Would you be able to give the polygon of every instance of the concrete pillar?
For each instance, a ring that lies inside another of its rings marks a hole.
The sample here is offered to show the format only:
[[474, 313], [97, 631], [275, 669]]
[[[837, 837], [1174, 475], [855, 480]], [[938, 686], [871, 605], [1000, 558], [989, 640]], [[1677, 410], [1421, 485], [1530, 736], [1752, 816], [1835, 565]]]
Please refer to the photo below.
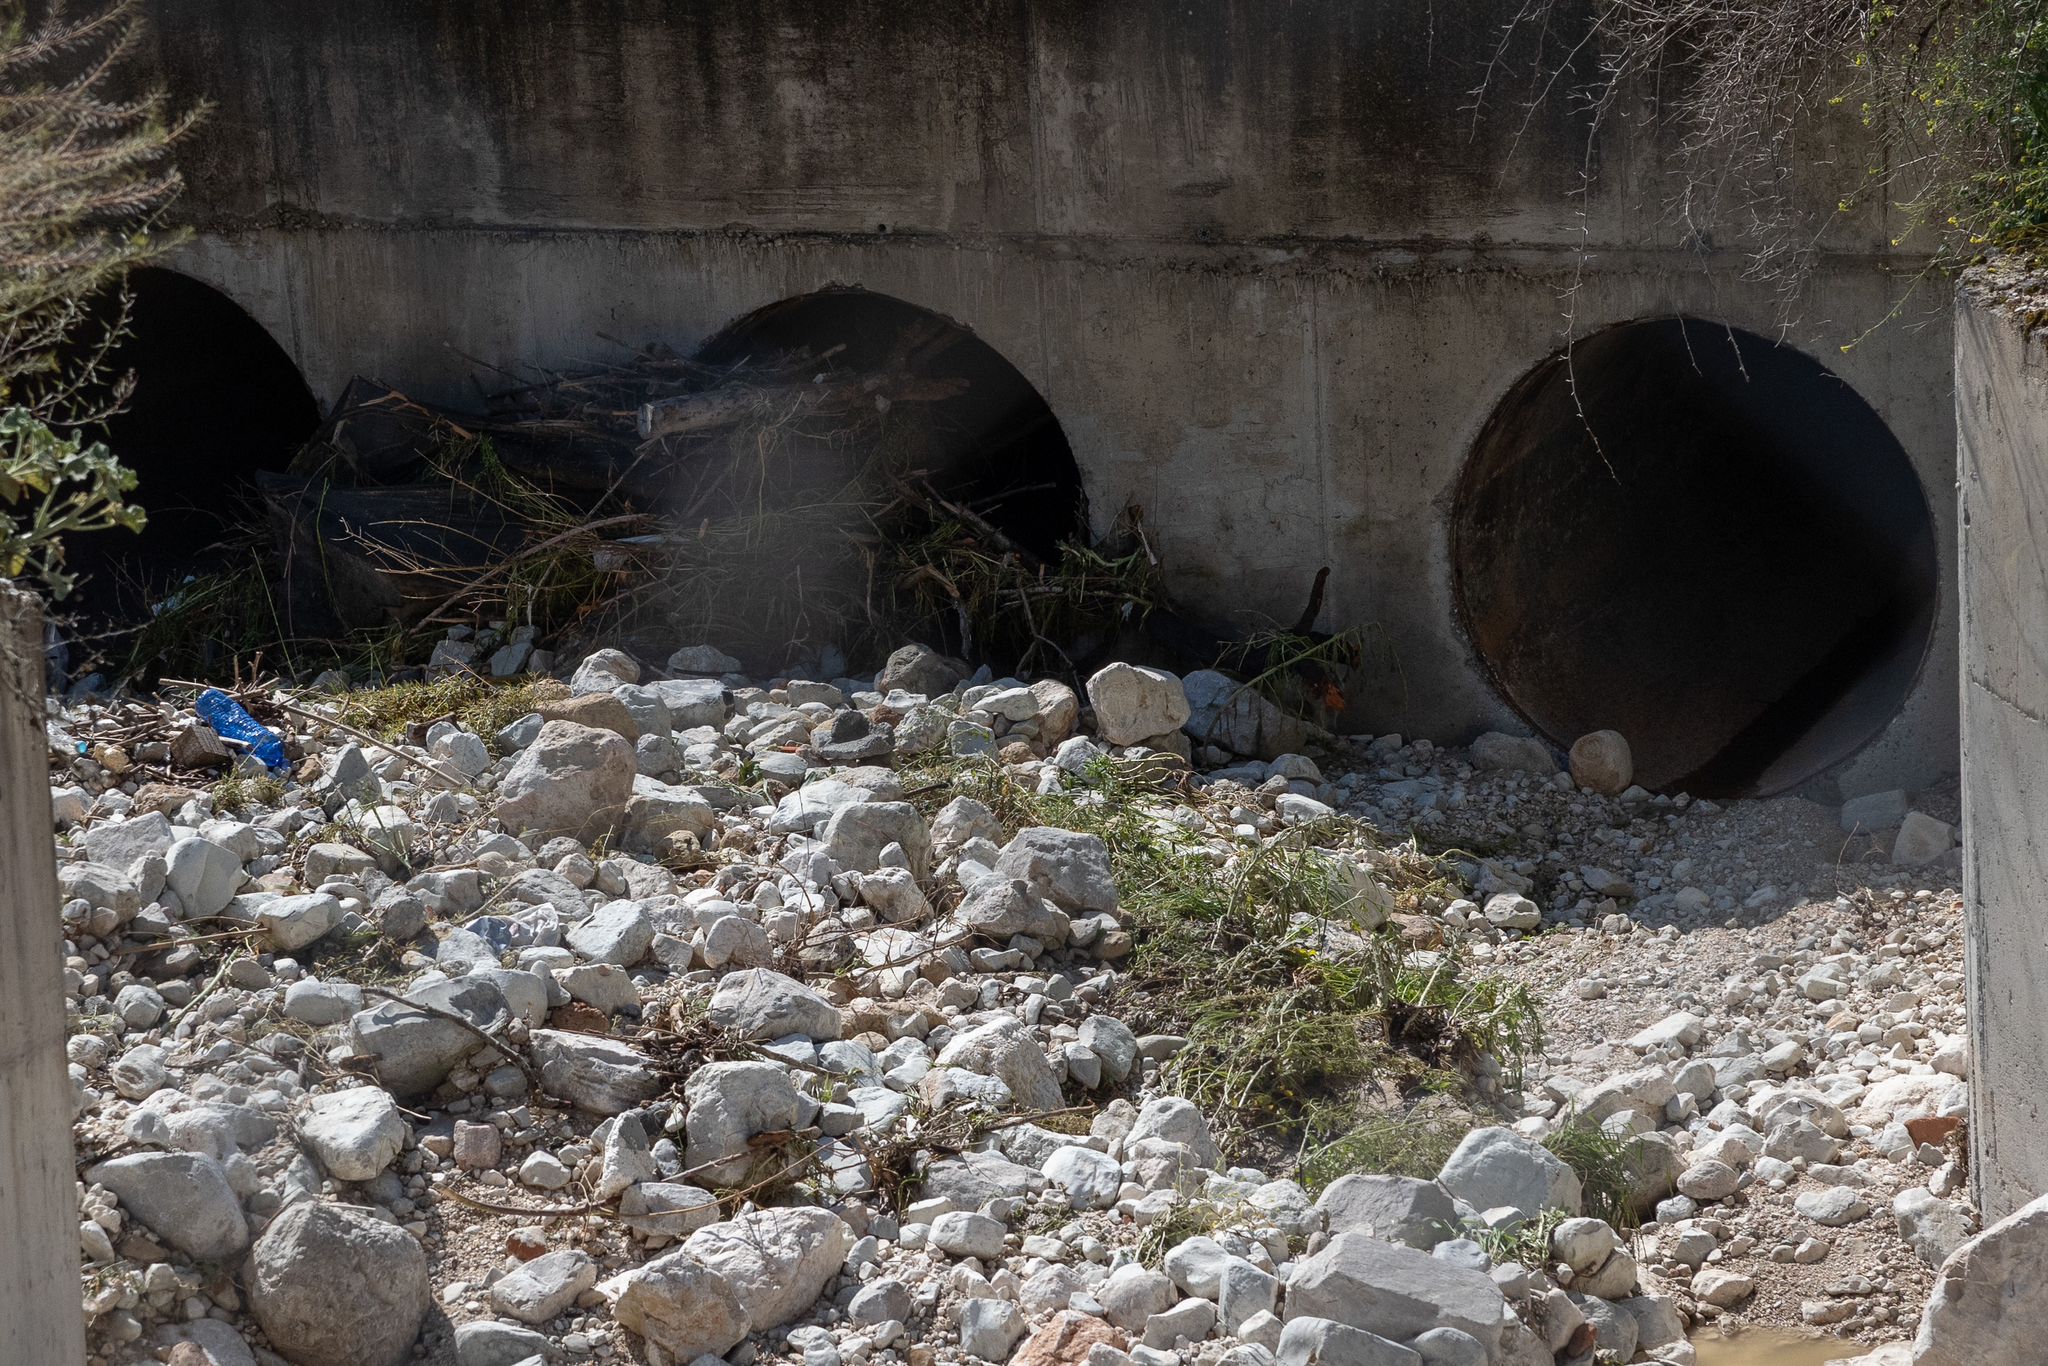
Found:
[[73, 1366], [84, 1361], [70, 1091], [66, 1067], [61, 942], [47, 778], [40, 615], [33, 600], [0, 580], [0, 1222], [0, 1362]]
[[2026, 335], [2014, 315], [1966, 287], [1957, 295], [1955, 386], [1959, 455], [1964, 884], [1968, 942], [1966, 963], [1971, 1042], [1971, 1156], [1976, 1193], [1987, 1225], [2048, 1190], [2048, 346]]

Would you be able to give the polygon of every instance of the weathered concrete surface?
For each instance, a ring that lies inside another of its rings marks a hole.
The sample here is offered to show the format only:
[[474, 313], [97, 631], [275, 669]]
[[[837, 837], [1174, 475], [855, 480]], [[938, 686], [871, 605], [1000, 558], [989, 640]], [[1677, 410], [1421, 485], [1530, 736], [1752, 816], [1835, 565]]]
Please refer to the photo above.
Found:
[[[960, 321], [1015, 364], [1048, 401], [1070, 440], [1099, 523], [1139, 503], [1182, 597], [1217, 616], [1292, 621], [1319, 565], [1332, 565], [1325, 625], [1374, 625], [1386, 666], [1351, 714], [1358, 726], [1454, 739], [1518, 722], [1489, 687], [1454, 619], [1446, 511], [1460, 465], [1502, 394], [1576, 330], [1679, 311], [1774, 334], [1780, 302], [1736, 251], [1702, 251], [1666, 219], [1658, 150], [1619, 120], [1594, 139], [1560, 99], [1527, 121], [1508, 92], [1475, 118], [1470, 96], [1499, 47], [1501, 7], [1475, 0], [1429, 7], [1348, 1], [1090, 6], [1010, 0], [942, 8], [803, 0], [786, 5], [507, 0], [456, 9], [379, 0], [341, 10], [237, 0], [154, 0], [171, 81], [221, 102], [188, 155], [198, 236], [180, 264], [242, 302], [299, 360], [318, 395], [365, 371], [437, 399], [468, 401], [493, 366], [555, 365], [605, 353], [599, 334], [690, 347], [752, 309], [837, 282], [888, 293]], [[1953, 563], [1947, 313], [1907, 300], [1906, 315], [1844, 354], [1836, 346], [1890, 312], [1910, 287], [1886, 267], [1892, 227], [1879, 207], [1836, 222], [1796, 338], [1870, 401], [1913, 457], [1942, 523], [1944, 566]], [[1936, 648], [1896, 724], [1835, 775], [1844, 791], [1915, 785], [1954, 767], [1953, 655]], [[1832, 206], [1859, 162], [1812, 129], [1797, 195]], [[1953, 584], [1945, 583], [1936, 640], [1953, 639]], [[1588, 197], [1574, 198], [1588, 156], [1601, 168]], [[1526, 73], [1535, 53], [1511, 49], [1505, 69]]]
[[1986, 1225], [2048, 1191], [2048, 942], [2043, 941], [2044, 891], [2048, 891], [2048, 530], [2048, 346], [1997, 302], [1966, 288], [1957, 295], [1955, 367], [1962, 539], [1962, 714], [1964, 883], [1968, 936], [1972, 1174]]
[[70, 1138], [73, 1109], [66, 1057], [61, 925], [49, 910], [60, 903], [50, 854], [52, 827], [43, 723], [41, 617], [34, 599], [0, 579], [0, 1203], [8, 1225], [0, 1260], [0, 1362], [76, 1363], [85, 1361], [83, 1322], [78, 1305], [78, 1248], [76, 1187]]

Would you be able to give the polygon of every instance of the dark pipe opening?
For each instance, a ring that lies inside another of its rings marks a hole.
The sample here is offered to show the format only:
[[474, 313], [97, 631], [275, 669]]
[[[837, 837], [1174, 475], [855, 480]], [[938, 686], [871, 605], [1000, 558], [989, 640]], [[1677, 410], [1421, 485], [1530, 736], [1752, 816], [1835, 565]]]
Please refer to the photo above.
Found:
[[[127, 334], [114, 345], [104, 363], [109, 378], [132, 373], [135, 387], [125, 408], [89, 434], [103, 440], [139, 477], [132, 499], [147, 511], [148, 525], [139, 535], [117, 530], [75, 539], [66, 551], [71, 565], [91, 576], [80, 594], [85, 610], [132, 612], [181, 576], [212, 565], [224, 535], [251, 522], [248, 507], [256, 470], [281, 470], [317, 426], [317, 406], [295, 363], [266, 330], [229, 298], [197, 280], [166, 269], [146, 268], [129, 275]], [[111, 298], [97, 307], [101, 326], [115, 315]]]
[[997, 351], [955, 322], [903, 300], [859, 289], [834, 288], [764, 306], [729, 325], [700, 348], [698, 359], [710, 364], [731, 364], [756, 354], [803, 349], [819, 354], [840, 347], [827, 361], [832, 367], [862, 370], [879, 367], [900, 356], [921, 377], [966, 380], [962, 393], [932, 405], [938, 448], [930, 452], [934, 485], [947, 497], [970, 506], [1016, 543], [1045, 560], [1056, 560], [1059, 543], [1082, 536], [1087, 522], [1079, 468], [1053, 411], [1027, 379]]
[[1935, 527], [1915, 469], [1877, 414], [1840, 379], [1798, 351], [1722, 325], [1674, 319], [1620, 324], [1550, 358], [1517, 383], [1490, 419], [1458, 481], [1452, 515], [1453, 564], [1460, 617], [1497, 689], [1532, 726], [1561, 746], [1594, 729], [1615, 728], [1629, 739], [1642, 786], [1711, 796], [1765, 795], [1790, 788], [1847, 757], [1880, 732], [1901, 706], [1927, 649], [1938, 593]]

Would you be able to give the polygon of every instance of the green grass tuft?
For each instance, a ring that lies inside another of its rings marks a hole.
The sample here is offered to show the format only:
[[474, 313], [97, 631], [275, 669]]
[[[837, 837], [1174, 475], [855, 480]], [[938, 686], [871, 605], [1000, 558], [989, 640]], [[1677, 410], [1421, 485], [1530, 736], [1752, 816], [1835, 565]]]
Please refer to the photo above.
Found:
[[1488, 1056], [1512, 1074], [1541, 1043], [1540, 1019], [1528, 992], [1465, 970], [1453, 951], [1419, 962], [1392, 931], [1364, 932], [1350, 858], [1369, 854], [1374, 872], [1408, 908], [1446, 888], [1444, 870], [1412, 845], [1385, 850], [1364, 825], [1340, 819], [1292, 829], [1264, 844], [1218, 847], [1165, 818], [1165, 785], [1135, 766], [1100, 760], [1064, 789], [1045, 795], [1024, 786], [997, 763], [950, 761], [933, 762], [905, 780], [933, 809], [960, 793], [988, 805], [1007, 832], [1039, 823], [1096, 834], [1108, 848], [1123, 919], [1137, 940], [1128, 976], [1151, 1015], [1141, 1024], [1185, 1034], [1190, 1042], [1168, 1065], [1167, 1083], [1208, 1112], [1227, 1143], [1251, 1137], [1292, 1142], [1306, 1133], [1308, 1106], [1335, 1095], [1356, 1109], [1384, 1101], [1387, 1089], [1425, 1090], [1453, 1077], [1466, 1086]]
[[1211, 1202], [1196, 1200], [1177, 1203], [1164, 1215], [1148, 1225], [1140, 1240], [1137, 1255], [1143, 1265], [1159, 1270], [1166, 1254], [1175, 1246], [1191, 1238], [1208, 1234], [1228, 1223], [1227, 1210]]
[[212, 789], [215, 812], [240, 814], [256, 807], [275, 808], [282, 803], [284, 796], [284, 785], [277, 779], [267, 775], [252, 777], [229, 777], [218, 782]]
[[1376, 1112], [1357, 1117], [1341, 1111], [1331, 1118], [1352, 1121], [1338, 1136], [1309, 1150], [1298, 1165], [1297, 1178], [1311, 1193], [1318, 1193], [1340, 1177], [1353, 1174], [1391, 1175], [1433, 1180], [1475, 1121], [1460, 1111], [1417, 1109]]
[[1537, 1219], [1520, 1221], [1496, 1230], [1474, 1221], [1456, 1232], [1478, 1243], [1494, 1263], [1517, 1262], [1526, 1267], [1542, 1267], [1549, 1262], [1552, 1236], [1559, 1225], [1572, 1216], [1564, 1209], [1550, 1208], [1542, 1211]]
[[1573, 1169], [1582, 1184], [1585, 1213], [1626, 1232], [1640, 1223], [1634, 1196], [1637, 1182], [1636, 1138], [1615, 1138], [1590, 1125], [1569, 1122], [1545, 1138], [1545, 1147]]

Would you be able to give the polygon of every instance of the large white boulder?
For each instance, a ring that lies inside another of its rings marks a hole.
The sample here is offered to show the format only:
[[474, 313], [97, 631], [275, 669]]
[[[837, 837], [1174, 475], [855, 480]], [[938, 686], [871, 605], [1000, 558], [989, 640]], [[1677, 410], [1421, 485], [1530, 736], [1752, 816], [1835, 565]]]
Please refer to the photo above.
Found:
[[1048, 1059], [1025, 1025], [1013, 1015], [1001, 1014], [954, 1036], [934, 1061], [934, 1070], [956, 1068], [1001, 1080], [1017, 1105], [1030, 1110], [1057, 1110], [1064, 1103], [1058, 1079]]
[[827, 1041], [841, 1037], [842, 1023], [837, 1008], [815, 991], [792, 978], [764, 967], [731, 973], [721, 980], [706, 1011], [710, 1022], [747, 1040], [772, 1040], [794, 1035]]
[[2048, 1338], [2048, 1197], [2041, 1197], [1964, 1242], [1940, 1268], [1914, 1343], [1913, 1366], [2032, 1366], [2041, 1359], [2041, 1343]]
[[[409, 993], [410, 1000], [439, 1012], [433, 1015], [402, 1002], [387, 1001], [354, 1015], [348, 1025], [355, 1051], [370, 1057], [378, 1083], [402, 1099], [429, 1093], [471, 1054], [490, 1048], [477, 1037], [477, 1029], [489, 1033], [509, 1023], [513, 1011], [503, 991], [489, 981], [462, 978], [430, 982]], [[474, 1028], [465, 1028], [447, 1015], [467, 1020]]]
[[1970, 1220], [1962, 1209], [1934, 1195], [1924, 1187], [1915, 1186], [1901, 1191], [1893, 1198], [1893, 1211], [1900, 1236], [1929, 1265], [1940, 1267], [1970, 1235]]
[[754, 1323], [736, 1287], [726, 1276], [703, 1265], [684, 1249], [678, 1249], [626, 1273], [606, 1287], [613, 1296], [613, 1313], [618, 1322], [667, 1354], [669, 1361], [690, 1362], [704, 1355], [720, 1356], [744, 1340]]
[[1452, 1236], [1460, 1223], [1452, 1197], [1435, 1181], [1390, 1175], [1350, 1174], [1331, 1183], [1317, 1199], [1316, 1208], [1323, 1213], [1329, 1233], [1356, 1232], [1427, 1251]]
[[951, 915], [965, 929], [1002, 945], [1016, 935], [1027, 935], [1049, 945], [1064, 945], [1073, 930], [1070, 916], [1040, 895], [1024, 880], [993, 875], [975, 882]]
[[1125, 1136], [1125, 1148], [1128, 1153], [1147, 1140], [1158, 1140], [1183, 1146], [1192, 1153], [1198, 1166], [1214, 1169], [1221, 1166], [1220, 1153], [1205, 1116], [1192, 1102], [1176, 1097], [1159, 1097], [1147, 1102], [1140, 1110], [1131, 1128]]
[[1325, 1318], [1401, 1342], [1438, 1327], [1454, 1328], [1479, 1340], [1491, 1353], [1499, 1346], [1503, 1325], [1504, 1298], [1489, 1276], [1413, 1248], [1388, 1243], [1354, 1232], [1335, 1235], [1321, 1251], [1296, 1263], [1287, 1283], [1284, 1318]]
[[242, 879], [242, 860], [232, 851], [210, 840], [195, 837], [177, 840], [166, 853], [167, 884], [178, 896], [189, 917], [218, 915], [231, 901]]
[[636, 771], [634, 744], [615, 732], [558, 720], [545, 723], [533, 743], [523, 750], [499, 785], [493, 814], [509, 831], [593, 838], [617, 824], [633, 794]]
[[544, 1088], [551, 1094], [583, 1110], [602, 1115], [618, 1114], [652, 1098], [664, 1085], [652, 1059], [621, 1042], [574, 1032], [542, 1029], [531, 1033], [530, 1048]]
[[250, 1308], [275, 1349], [295, 1366], [394, 1366], [408, 1358], [432, 1298], [426, 1255], [416, 1237], [361, 1208], [306, 1200], [286, 1208], [257, 1242], [248, 1263], [246, 1282]]
[[1100, 737], [1112, 745], [1131, 745], [1178, 731], [1190, 718], [1190, 703], [1180, 678], [1160, 669], [1115, 662], [1102, 668], [1085, 685]]
[[1477, 1211], [1512, 1205], [1528, 1220], [1538, 1219], [1546, 1209], [1561, 1209], [1571, 1216], [1581, 1213], [1582, 1195], [1580, 1179], [1568, 1165], [1546, 1149], [1503, 1127], [1490, 1127], [1470, 1132], [1446, 1161], [1437, 1178], [1444, 1188]]
[[754, 1332], [777, 1328], [809, 1308], [831, 1278], [841, 1268], [855, 1241], [851, 1227], [835, 1213], [816, 1206], [758, 1209], [696, 1231], [684, 1242], [682, 1252], [729, 1281], [747, 1312]]
[[312, 1097], [298, 1123], [299, 1132], [330, 1174], [342, 1181], [362, 1182], [372, 1180], [399, 1155], [410, 1128], [390, 1095], [377, 1086], [360, 1086]]
[[1110, 872], [1109, 852], [1103, 841], [1095, 835], [1041, 826], [1020, 830], [1003, 849], [993, 870], [1000, 876], [1025, 881], [1036, 894], [1047, 898], [1062, 910], [1114, 912], [1119, 907], [1118, 894]]
[[844, 870], [866, 872], [879, 868], [881, 852], [891, 844], [899, 844], [907, 855], [912, 873], [921, 878], [929, 871], [930, 837], [924, 819], [913, 805], [898, 801], [871, 801], [843, 806], [833, 813], [820, 832], [824, 852]]
[[491, 1303], [497, 1311], [531, 1325], [544, 1324], [561, 1314], [586, 1290], [595, 1285], [596, 1267], [590, 1255], [574, 1248], [551, 1252], [518, 1264], [491, 1285]]
[[84, 1178], [111, 1191], [125, 1209], [161, 1241], [199, 1261], [217, 1261], [234, 1256], [248, 1246], [248, 1231], [239, 1201], [220, 1162], [201, 1152], [144, 1152], [112, 1158], [88, 1169]]
[[757, 1134], [795, 1128], [801, 1099], [784, 1068], [768, 1062], [743, 1061], [710, 1063], [695, 1069], [686, 1084], [686, 1165], [699, 1179], [716, 1186], [737, 1184], [746, 1177], [752, 1160], [747, 1141]]

